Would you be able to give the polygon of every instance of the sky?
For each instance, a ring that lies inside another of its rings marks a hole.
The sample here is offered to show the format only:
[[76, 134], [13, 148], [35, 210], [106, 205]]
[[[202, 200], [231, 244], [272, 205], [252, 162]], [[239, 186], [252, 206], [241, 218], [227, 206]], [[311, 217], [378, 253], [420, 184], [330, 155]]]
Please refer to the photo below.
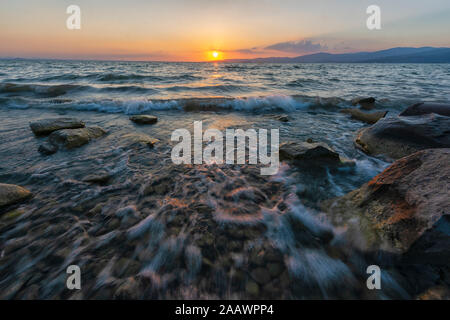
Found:
[[[400, 46], [427, 46], [450, 47], [450, 0], [317, 0], [313, 1], [297, 0], [124, 0], [0, 0], [0, 57], [112, 60], [193, 61], [266, 57], [290, 57], [319, 52], [337, 53], [378, 50]], [[366, 27], [367, 7], [375, 4], [381, 8], [381, 30], [370, 30]], [[81, 30], [69, 30], [65, 24], [70, 15], [65, 12], [69, 5], [78, 5], [81, 10]]]

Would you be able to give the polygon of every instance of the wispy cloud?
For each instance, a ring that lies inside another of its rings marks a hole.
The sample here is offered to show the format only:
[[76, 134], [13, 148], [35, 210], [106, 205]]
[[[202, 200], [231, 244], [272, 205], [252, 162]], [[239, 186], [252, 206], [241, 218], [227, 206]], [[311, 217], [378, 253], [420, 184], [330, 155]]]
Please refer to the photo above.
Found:
[[311, 52], [324, 51], [328, 49], [328, 47], [319, 43], [314, 43], [310, 40], [302, 40], [298, 41], [290, 41], [277, 43], [263, 48], [269, 50], [273, 50], [291, 53], [307, 53]]

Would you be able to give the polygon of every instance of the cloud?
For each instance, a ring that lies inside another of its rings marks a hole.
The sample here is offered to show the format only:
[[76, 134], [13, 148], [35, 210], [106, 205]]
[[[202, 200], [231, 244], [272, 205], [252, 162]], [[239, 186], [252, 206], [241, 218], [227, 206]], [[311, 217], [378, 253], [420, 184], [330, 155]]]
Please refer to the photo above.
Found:
[[328, 49], [328, 47], [319, 43], [314, 43], [310, 40], [302, 40], [298, 41], [292, 41], [277, 43], [266, 47], [263, 49], [269, 50], [273, 50], [292, 53], [299, 53], [312, 52], [323, 51]]

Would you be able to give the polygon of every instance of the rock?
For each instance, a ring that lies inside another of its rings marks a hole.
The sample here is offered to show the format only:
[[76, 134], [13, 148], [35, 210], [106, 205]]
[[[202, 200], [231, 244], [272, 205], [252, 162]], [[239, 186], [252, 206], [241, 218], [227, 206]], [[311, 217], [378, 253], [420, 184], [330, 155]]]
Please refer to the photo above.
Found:
[[156, 116], [146, 115], [134, 115], [136, 116], [131, 116], [129, 119], [134, 122], [138, 124], [153, 124], [157, 123], [157, 119], [158, 120]]
[[418, 301], [419, 300], [450, 300], [450, 291], [448, 287], [442, 286], [435, 286], [428, 289], [424, 292], [417, 296]]
[[114, 294], [114, 298], [116, 299], [129, 300], [134, 300], [139, 299], [139, 292], [140, 294], [139, 286], [139, 282], [132, 277], [129, 277], [118, 287]]
[[92, 126], [94, 127], [89, 127], [77, 129], [64, 129], [53, 132], [49, 137], [49, 142], [54, 145], [63, 146], [68, 149], [79, 147], [88, 143], [93, 139], [98, 138], [106, 134], [106, 131], [101, 128], [97, 126]]
[[130, 134], [127, 134], [122, 137], [121, 138], [121, 145], [124, 147], [138, 147], [143, 146], [152, 148], [159, 140], [157, 139], [152, 138], [145, 134], [141, 134], [134, 133]]
[[50, 155], [56, 153], [58, 150], [58, 146], [46, 142], [39, 146], [38, 151], [43, 154], [46, 155]]
[[282, 264], [278, 263], [268, 263], [267, 266], [269, 273], [271, 277], [277, 277], [282, 273], [284, 269]]
[[247, 294], [252, 295], [250, 296], [255, 296], [255, 297], [259, 295], [259, 288], [258, 284], [253, 281], [248, 281], [246, 284], [245, 289]]
[[251, 277], [259, 284], [263, 285], [269, 282], [271, 278], [271, 277], [268, 270], [263, 268], [257, 268], [251, 271]]
[[35, 135], [48, 135], [55, 131], [63, 129], [72, 129], [83, 128], [85, 127], [85, 123], [77, 119], [73, 118], [56, 118], [54, 119], [46, 119], [40, 120], [30, 123], [30, 127]]
[[386, 117], [384, 116], [389, 112], [385, 111], [382, 111], [370, 113], [364, 112], [358, 109], [346, 108], [348, 109], [343, 109], [339, 111], [342, 113], [350, 114], [352, 119], [354, 119], [362, 121], [367, 123], [372, 124], [376, 123], [379, 119]]
[[289, 117], [285, 115], [280, 115], [278, 116], [277, 116], [274, 118], [281, 122], [289, 122]]
[[346, 163], [351, 164], [348, 160], [340, 158], [339, 154], [333, 150], [327, 145], [324, 143], [293, 142], [288, 142], [281, 145], [279, 151], [280, 160], [288, 160], [296, 162], [296, 164], [301, 165], [341, 165]]
[[450, 147], [450, 118], [434, 114], [430, 114], [418, 117], [407, 117], [385, 118], [382, 119], [372, 126], [359, 131], [355, 140], [356, 146], [366, 153], [373, 155], [384, 155], [394, 159], [398, 159], [405, 156], [424, 149], [433, 148], [445, 148]]
[[22, 201], [27, 199], [32, 196], [31, 192], [24, 188], [16, 185], [6, 184], [0, 183], [0, 207], [2, 207], [14, 204]]
[[93, 174], [86, 176], [83, 180], [84, 182], [102, 185], [106, 184], [111, 179], [111, 175], [108, 173], [101, 173], [97, 174]]
[[399, 116], [415, 116], [433, 113], [445, 116], [450, 117], [450, 104], [427, 103], [418, 103], [409, 107], [399, 114]]
[[361, 108], [361, 109], [368, 110], [372, 110], [375, 106], [375, 98], [371, 97], [367, 97], [369, 98], [357, 98], [353, 99], [351, 103], [352, 103], [353, 106], [359, 105]]
[[[430, 257], [439, 258], [439, 253], [449, 250], [441, 247], [449, 248], [448, 234], [449, 228], [445, 226], [448, 220], [448, 208], [450, 208], [450, 198], [447, 193], [450, 188], [450, 149], [430, 149], [421, 151], [396, 161], [389, 167], [360, 188], [353, 191], [337, 199], [325, 201], [322, 205], [322, 210], [330, 212], [330, 216], [347, 221], [357, 218], [359, 220], [357, 229], [361, 231], [368, 247], [402, 253], [406, 253], [409, 249], [418, 252], [426, 252], [426, 245], [420, 249], [418, 244], [411, 246], [421, 238], [422, 243], [428, 243], [428, 247], [433, 241], [425, 239], [427, 229], [434, 234], [427, 239], [439, 239], [440, 246], [437, 242], [428, 252]], [[436, 227], [438, 232], [432, 229], [439, 220], [440, 229]], [[418, 254], [409, 253], [407, 256], [411, 259]], [[447, 214], [443, 221], [440, 219]], [[446, 238], [445, 242], [442, 238]]]

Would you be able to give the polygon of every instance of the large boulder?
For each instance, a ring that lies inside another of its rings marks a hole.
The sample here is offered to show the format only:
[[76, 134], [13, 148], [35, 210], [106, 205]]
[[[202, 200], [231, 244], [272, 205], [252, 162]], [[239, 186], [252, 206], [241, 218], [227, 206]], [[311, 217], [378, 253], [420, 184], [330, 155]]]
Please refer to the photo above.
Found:
[[135, 123], [140, 124], [153, 124], [157, 123], [158, 119], [156, 116], [146, 115], [134, 115], [136, 116], [131, 116], [129, 119]]
[[27, 199], [28, 198], [32, 196], [31, 192], [24, 188], [16, 185], [6, 184], [0, 183], [0, 207], [2, 207], [14, 204], [22, 201]]
[[54, 145], [62, 146], [68, 149], [79, 147], [86, 144], [93, 139], [98, 138], [106, 134], [105, 130], [97, 126], [88, 127], [77, 129], [65, 129], [56, 131], [52, 133], [49, 137], [49, 142]]
[[390, 158], [397, 159], [421, 150], [431, 148], [445, 148], [450, 147], [450, 118], [434, 114], [429, 114], [423, 116], [407, 117], [383, 118], [371, 127], [365, 128], [359, 131], [355, 140], [356, 146], [368, 154], [373, 155], [384, 155]]
[[368, 112], [364, 112], [358, 109], [354, 108], [346, 108], [339, 111], [342, 113], [350, 114], [352, 119], [354, 119], [362, 121], [370, 124], [374, 124], [375, 123], [382, 118], [384, 118], [388, 112], [386, 111], [381, 111], [369, 113]]
[[292, 161], [299, 165], [339, 165], [348, 162], [347, 160], [341, 158], [337, 152], [336, 152], [330, 147], [327, 144], [319, 142], [316, 143], [312, 142], [289, 142], [281, 145], [279, 151], [280, 160], [285, 160]]
[[83, 128], [85, 127], [85, 123], [77, 119], [73, 118], [56, 118], [54, 119], [44, 119], [35, 121], [30, 123], [30, 127], [34, 134], [39, 136], [42, 135], [48, 135], [55, 131], [63, 129], [72, 129]]
[[[398, 253], [415, 252], [428, 252], [430, 257], [439, 258], [440, 253], [446, 252], [447, 256], [450, 252], [449, 241], [450, 231], [448, 222], [450, 203], [450, 198], [448, 193], [450, 189], [450, 149], [431, 149], [420, 151], [396, 161], [389, 167], [360, 188], [353, 191], [339, 198], [325, 201], [322, 205], [323, 210], [329, 212], [332, 219], [343, 221], [357, 221], [357, 230], [361, 232], [364, 240], [365, 246], [372, 249], [382, 249]], [[419, 255], [411, 254], [410, 259]]]
[[411, 106], [406, 109], [401, 113], [400, 112], [400, 116], [415, 116], [433, 113], [445, 116], [450, 117], [450, 104], [428, 103], [418, 103]]

